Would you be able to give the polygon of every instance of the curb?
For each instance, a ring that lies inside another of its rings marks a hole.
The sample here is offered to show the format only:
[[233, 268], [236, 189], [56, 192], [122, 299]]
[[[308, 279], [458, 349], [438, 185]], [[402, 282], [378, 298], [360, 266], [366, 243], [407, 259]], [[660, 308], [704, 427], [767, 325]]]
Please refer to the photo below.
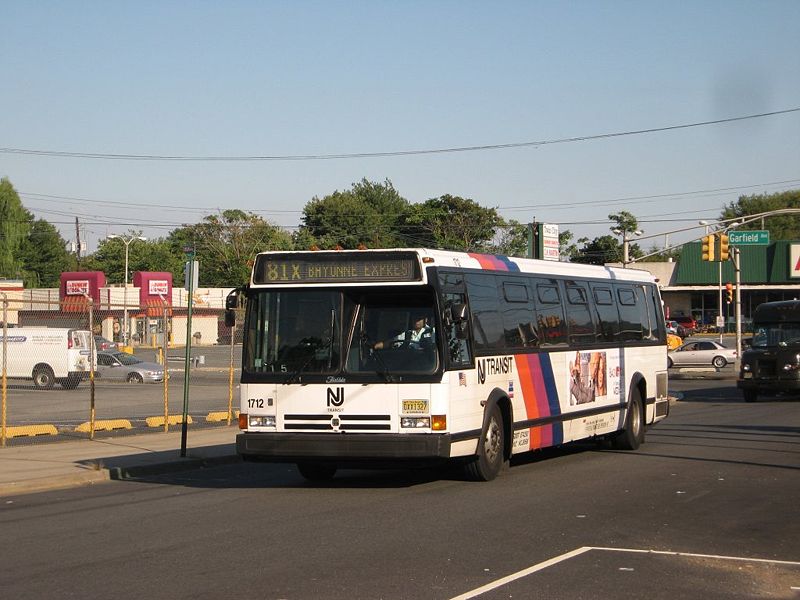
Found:
[[126, 467], [112, 467], [104, 470], [108, 475], [108, 480], [127, 480], [150, 476], [160, 475], [227, 465], [243, 462], [238, 454], [204, 458], [195, 458], [189, 457], [148, 465], [142, 465]]
[[187, 457], [151, 464], [126, 467], [121, 466], [105, 468], [95, 468], [78, 473], [0, 484], [0, 497], [7, 497], [25, 494], [72, 488], [115, 480], [132, 480], [144, 477], [208, 468], [243, 462], [238, 453], [214, 457], [200, 458]]

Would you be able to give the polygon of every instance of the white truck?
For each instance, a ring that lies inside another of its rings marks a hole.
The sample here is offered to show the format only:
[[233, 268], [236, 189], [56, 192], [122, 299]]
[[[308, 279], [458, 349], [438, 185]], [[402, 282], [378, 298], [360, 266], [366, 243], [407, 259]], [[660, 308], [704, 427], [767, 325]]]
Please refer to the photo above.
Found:
[[[32, 380], [36, 387], [42, 389], [51, 389], [56, 382], [66, 389], [74, 389], [84, 379], [88, 379], [93, 364], [96, 364], [96, 353], [91, 332], [87, 330], [64, 328], [34, 327], [15, 327], [6, 329], [5, 338], [0, 327], [0, 368], [5, 370], [7, 378]], [[2, 348], [5, 344], [6, 364], [2, 364]]]

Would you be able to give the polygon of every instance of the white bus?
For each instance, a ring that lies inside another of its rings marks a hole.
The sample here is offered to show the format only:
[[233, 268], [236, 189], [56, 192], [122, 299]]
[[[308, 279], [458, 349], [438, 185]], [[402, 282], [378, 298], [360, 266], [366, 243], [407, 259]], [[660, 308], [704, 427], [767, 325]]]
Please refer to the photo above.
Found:
[[617, 448], [635, 449], [644, 441], [645, 427], [668, 416], [665, 321], [659, 291], [651, 275], [644, 271], [425, 249], [269, 252], [256, 255], [249, 286], [233, 292], [227, 303], [229, 324], [242, 295], [246, 300], [237, 452], [246, 460], [296, 463], [302, 475], [311, 480], [330, 479], [339, 467], [402, 461], [462, 461], [470, 478], [487, 481], [496, 477], [512, 455], [593, 437], [610, 439]]
[[87, 330], [64, 328], [34, 327], [15, 327], [6, 329], [7, 335], [3, 337], [3, 329], [0, 327], [0, 345], [4, 345], [8, 364], [0, 364], [0, 368], [5, 372], [7, 378], [32, 380], [36, 387], [42, 389], [51, 389], [56, 382], [66, 389], [75, 389], [82, 380], [89, 378], [92, 364], [93, 343], [92, 333]]

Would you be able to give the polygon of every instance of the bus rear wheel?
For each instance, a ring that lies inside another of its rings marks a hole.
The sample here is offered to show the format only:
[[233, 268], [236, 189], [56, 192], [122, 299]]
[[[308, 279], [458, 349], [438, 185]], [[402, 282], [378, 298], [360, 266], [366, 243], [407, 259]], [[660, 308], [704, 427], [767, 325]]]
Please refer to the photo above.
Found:
[[632, 394], [630, 405], [627, 412], [624, 428], [613, 439], [613, 447], [617, 449], [628, 450], [636, 450], [645, 440], [645, 422], [643, 406], [640, 395], [637, 391]]
[[314, 482], [326, 482], [332, 480], [337, 471], [337, 466], [334, 464], [326, 463], [304, 462], [299, 462], [297, 465], [298, 470], [303, 477], [309, 481]]
[[505, 450], [505, 438], [503, 417], [498, 405], [494, 404], [489, 413], [479, 441], [477, 457], [465, 466], [466, 473], [469, 478], [476, 481], [491, 481], [499, 475], [506, 463], [504, 454]]

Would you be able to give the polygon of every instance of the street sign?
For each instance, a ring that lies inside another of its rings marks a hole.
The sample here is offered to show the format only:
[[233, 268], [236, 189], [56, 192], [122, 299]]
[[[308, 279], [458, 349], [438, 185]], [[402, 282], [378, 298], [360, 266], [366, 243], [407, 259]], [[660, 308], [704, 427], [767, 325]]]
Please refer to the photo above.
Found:
[[769, 245], [769, 230], [753, 230], [751, 231], [728, 231], [729, 244], [738, 246], [747, 245]]

